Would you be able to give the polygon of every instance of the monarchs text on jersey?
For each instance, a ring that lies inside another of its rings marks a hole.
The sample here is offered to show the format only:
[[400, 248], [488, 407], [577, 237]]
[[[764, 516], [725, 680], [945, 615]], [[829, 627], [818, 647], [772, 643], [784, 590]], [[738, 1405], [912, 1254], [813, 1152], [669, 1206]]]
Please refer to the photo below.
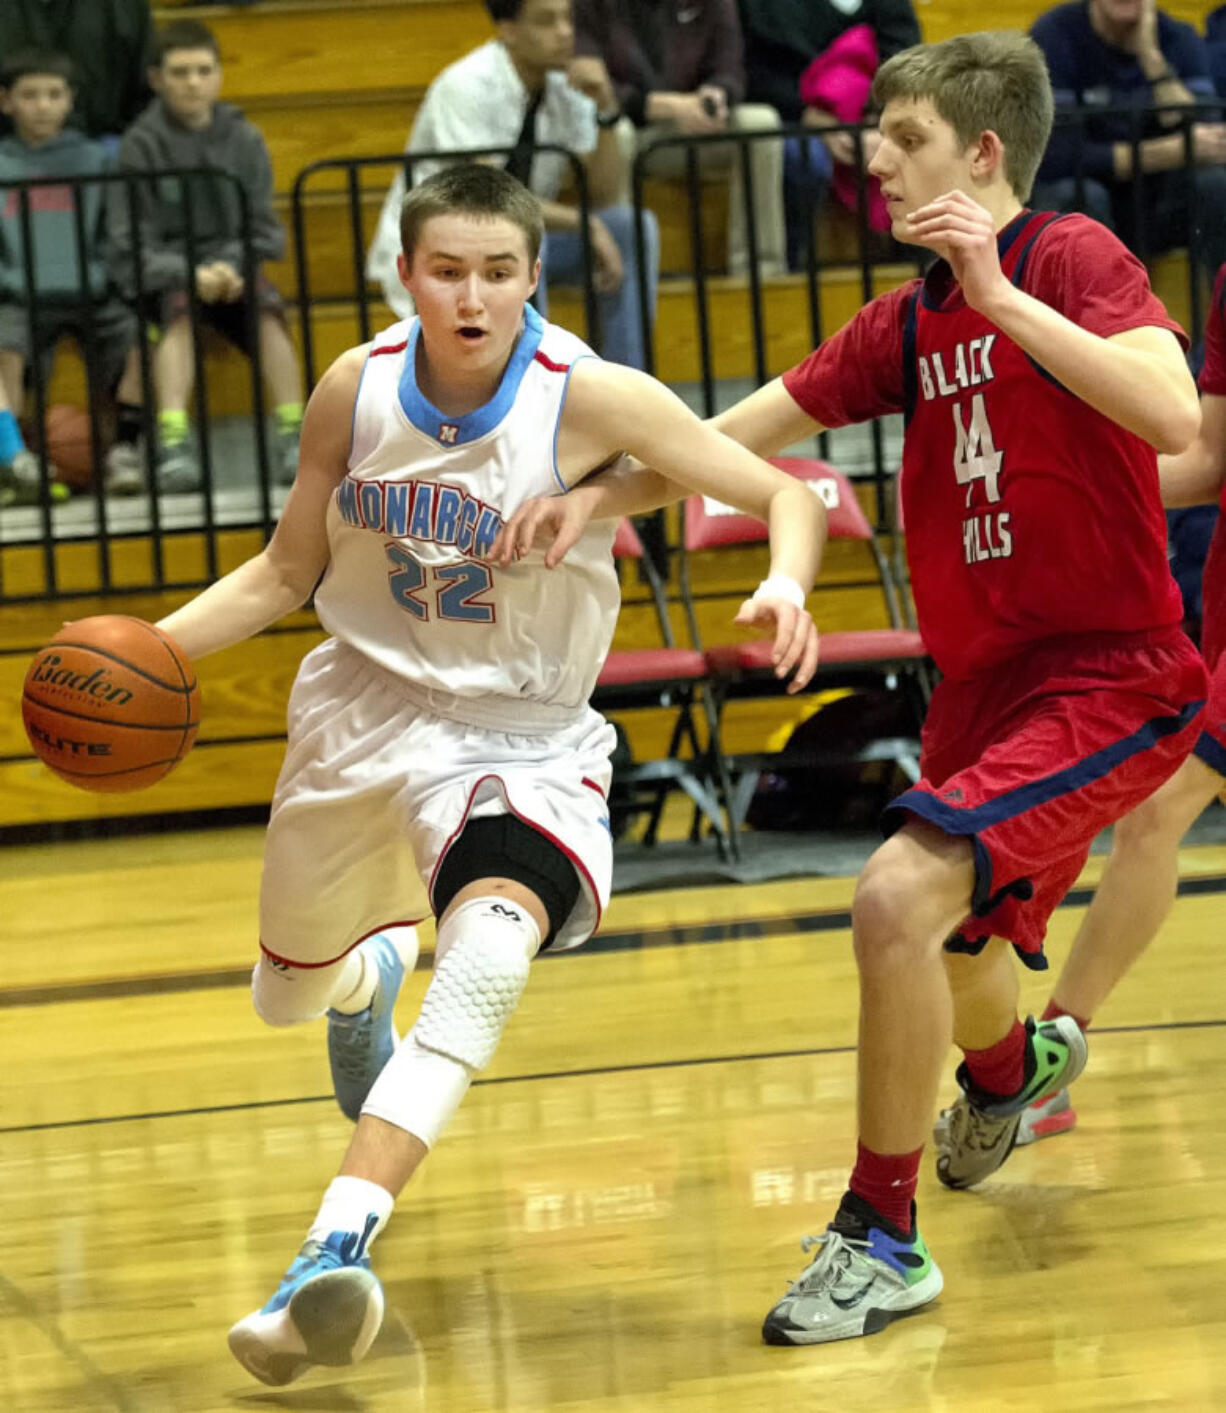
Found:
[[505, 520], [528, 498], [564, 490], [555, 462], [556, 435], [572, 367], [579, 358], [595, 356], [580, 339], [542, 320], [529, 305], [522, 331], [496, 393], [488, 403], [461, 417], [449, 418], [431, 404], [418, 387], [415, 371], [420, 325], [415, 318], [396, 324], [373, 340], [356, 396], [348, 471], [328, 505], [330, 564], [314, 600], [323, 627], [414, 687], [496, 708], [500, 698], [513, 707], [515, 722], [527, 731], [585, 707], [613, 635], [620, 595], [612, 555], [613, 521], [595, 522], [559, 567], [546, 572], [537, 552], [504, 568], [487, 563], [490, 549]]
[[[901, 489], [907, 549], [920, 630], [940, 669], [948, 677], [970, 676], [1050, 638], [1087, 634], [1134, 634], [1177, 624], [1183, 609], [1166, 560], [1166, 532], [1154, 448], [1071, 393], [985, 317], [967, 305], [943, 260], [925, 278], [873, 301], [783, 380], [798, 404], [824, 426], [838, 426], [895, 411], [906, 415]], [[1106, 229], [1082, 216], [1055, 217], [1023, 211], [998, 234], [1002, 272], [1017, 286], [1102, 338], [1146, 325], [1179, 330], [1151, 291], [1143, 265]]]

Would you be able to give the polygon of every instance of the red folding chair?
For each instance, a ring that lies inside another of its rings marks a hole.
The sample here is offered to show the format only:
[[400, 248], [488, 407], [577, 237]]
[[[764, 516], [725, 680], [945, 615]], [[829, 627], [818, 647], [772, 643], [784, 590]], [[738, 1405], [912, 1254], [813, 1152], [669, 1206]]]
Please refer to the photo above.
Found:
[[[763, 769], [804, 768], [878, 760], [894, 760], [911, 780], [919, 779], [919, 733], [930, 692], [931, 663], [919, 632], [905, 624], [902, 592], [848, 477], [827, 463], [810, 458], [775, 458], [772, 463], [810, 484], [826, 505], [829, 540], [859, 540], [869, 549], [877, 570], [890, 627], [822, 632], [820, 664], [809, 690], [825, 690], [835, 686], [880, 687], [901, 693], [914, 732], [873, 742], [843, 755], [790, 754], [786, 762], [775, 752], [724, 754], [724, 766], [734, 785], [726, 800], [733, 839], [742, 823], [760, 773]], [[694, 645], [701, 643], [690, 582], [689, 556], [696, 552], [768, 542], [766, 524], [704, 497], [691, 497], [684, 506], [681, 584], [688, 625]], [[787, 685], [774, 676], [769, 637], [708, 647], [703, 655], [711, 678], [718, 724], [728, 700], [781, 694]]]
[[[739, 849], [731, 834], [721, 801], [727, 798], [730, 782], [719, 746], [717, 717], [704, 654], [698, 649], [677, 647], [669, 618], [667, 592], [658, 568], [629, 519], [620, 521], [612, 550], [619, 562], [636, 564], [649, 588], [660, 641], [659, 647], [611, 651], [601, 670], [591, 702], [606, 716], [647, 707], [667, 707], [675, 714], [665, 757], [631, 764], [616, 770], [610, 804], [611, 813], [649, 814], [643, 843], [655, 844], [665, 801], [670, 790], [680, 787], [695, 805], [690, 838], [699, 839], [704, 820], [716, 837], [721, 851], [739, 858]], [[695, 709], [704, 713], [707, 740], [702, 742], [695, 724]]]

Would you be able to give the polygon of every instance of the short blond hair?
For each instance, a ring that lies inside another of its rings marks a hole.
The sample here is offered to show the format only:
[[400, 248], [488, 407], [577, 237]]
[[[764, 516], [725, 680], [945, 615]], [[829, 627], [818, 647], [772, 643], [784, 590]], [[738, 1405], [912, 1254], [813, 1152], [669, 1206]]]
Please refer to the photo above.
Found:
[[936, 44], [921, 44], [898, 53], [879, 68], [873, 86], [873, 100], [880, 110], [893, 100], [930, 100], [939, 116], [952, 126], [960, 143], [970, 146], [986, 129], [995, 132], [1003, 143], [1005, 176], [1020, 201], [1028, 199], [1051, 133], [1054, 109], [1050, 78], [1042, 51], [1032, 39], [1014, 30], [964, 34]]
[[539, 200], [523, 184], [502, 169], [486, 163], [466, 162], [446, 167], [411, 189], [403, 200], [400, 217], [401, 246], [405, 257], [411, 266], [416, 246], [426, 222], [435, 216], [456, 214], [491, 219], [503, 218], [518, 227], [524, 235], [530, 271], [539, 254], [544, 234], [543, 214]]

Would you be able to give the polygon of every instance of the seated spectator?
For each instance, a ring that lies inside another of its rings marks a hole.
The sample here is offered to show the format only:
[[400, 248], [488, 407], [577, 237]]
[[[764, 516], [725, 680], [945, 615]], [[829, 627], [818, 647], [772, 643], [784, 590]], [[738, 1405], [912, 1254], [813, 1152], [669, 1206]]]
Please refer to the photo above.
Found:
[[[223, 76], [217, 42], [210, 29], [193, 19], [170, 23], [158, 33], [151, 79], [157, 96], [124, 135], [119, 150], [119, 170], [147, 178], [167, 169], [200, 168], [200, 180], [141, 180], [133, 183], [139, 215], [140, 292], [146, 303], [142, 313], [161, 329], [153, 365], [158, 408], [158, 486], [166, 492], [191, 491], [200, 487], [200, 464], [190, 441], [188, 412], [194, 377], [190, 316], [190, 287], [194, 286], [201, 319], [250, 355], [250, 304], [254, 302], [262, 367], [272, 400], [277, 430], [275, 476], [287, 484], [296, 473], [303, 396], [300, 371], [278, 291], [262, 273], [250, 290], [243, 271], [243, 234], [240, 196], [232, 183], [212, 175], [220, 172], [236, 178], [246, 192], [253, 252], [258, 263], [276, 259], [284, 253], [285, 233], [273, 209], [271, 161], [262, 135], [234, 106], [217, 101]], [[111, 255], [116, 276], [129, 298], [138, 297], [135, 247], [126, 191], [118, 190], [111, 204]], [[195, 269], [189, 267], [186, 235], [190, 201]]]
[[[68, 333], [85, 347], [91, 319], [98, 361], [96, 385], [118, 393], [119, 439], [106, 455], [105, 484], [110, 491], [122, 492], [141, 487], [141, 462], [135, 445], [140, 427], [140, 373], [135, 353], [137, 332], [134, 316], [108, 286], [104, 242], [104, 193], [101, 183], [86, 183], [74, 190], [70, 185], [34, 185], [27, 190], [36, 310], [28, 309], [27, 256], [19, 188], [8, 185], [0, 209], [0, 505], [34, 503], [40, 499], [39, 461], [25, 445], [16, 418], [22, 405], [27, 364], [37, 358], [47, 372], [54, 345]], [[109, 169], [109, 158], [102, 145], [65, 126], [73, 104], [72, 67], [65, 55], [30, 50], [13, 54], [0, 69], [0, 107], [14, 124], [14, 135], [0, 140], [0, 182], [13, 183], [45, 178], [95, 177]], [[74, 201], [80, 203], [87, 269], [80, 268]], [[53, 480], [52, 499], [65, 499], [68, 488]]]
[[[802, 123], [817, 130], [864, 119], [869, 88], [877, 67], [896, 53], [920, 42], [921, 34], [911, 0], [870, 0], [866, 5], [825, 0], [739, 0], [744, 42], [747, 101], [772, 106], [786, 124]], [[832, 177], [836, 178], [836, 197], [855, 210], [861, 178], [857, 172], [855, 142], [849, 133], [832, 133], [823, 139], [788, 138], [785, 143], [784, 196], [789, 268], [797, 269], [804, 263], [811, 234], [812, 215]], [[875, 150], [876, 134], [868, 131], [861, 140], [864, 168]]]
[[[1190, 242], [1192, 209], [1198, 209], [1201, 251], [1213, 270], [1226, 260], [1226, 128], [1219, 120], [1192, 123], [1194, 202], [1185, 175], [1185, 143], [1179, 111], [1149, 112], [1154, 106], [1185, 105], [1215, 98], [1205, 45], [1191, 27], [1156, 9], [1153, 0], [1073, 0], [1041, 15], [1030, 32], [1046, 56], [1057, 105], [1057, 122], [1031, 203], [1038, 208], [1069, 210], [1076, 204], [1078, 167], [1084, 176], [1084, 210], [1113, 229], [1142, 254], [1158, 252]], [[1095, 112], [1111, 106], [1127, 106], [1140, 113], [1140, 174], [1133, 171], [1134, 116]], [[1084, 115], [1084, 131], [1059, 121], [1061, 111]], [[1134, 181], [1141, 182], [1139, 203]]]
[[1210, 13], [1206, 20], [1206, 43], [1209, 57], [1210, 71], [1217, 93], [1221, 97], [1226, 97], [1226, 5], [1222, 5]]
[[[641, 315], [633, 210], [628, 204], [614, 204], [625, 185], [622, 154], [614, 131], [620, 116], [608, 74], [600, 62], [574, 59], [570, 0], [486, 0], [499, 35], [450, 65], [430, 83], [405, 147], [409, 153], [487, 148], [513, 148], [504, 165], [542, 200], [546, 230], [536, 307], [546, 316], [548, 282], [578, 283], [584, 278], [578, 205], [558, 199], [570, 166], [563, 154], [534, 151], [541, 144], [564, 147], [584, 159], [592, 212], [589, 225], [604, 358], [640, 368], [645, 367], [645, 341]], [[402, 318], [412, 312], [411, 300], [396, 274], [396, 256], [400, 250], [399, 216], [406, 183], [399, 173], [387, 196], [368, 260], [368, 275], [382, 285], [387, 303]], [[654, 312], [659, 261], [658, 230], [652, 213], [645, 213], [649, 306]], [[413, 182], [423, 181], [445, 164], [429, 160], [412, 164]]]
[[92, 137], [115, 139], [137, 117], [149, 98], [148, 68], [153, 30], [149, 0], [4, 0], [0, 5], [0, 56], [11, 56], [22, 50], [36, 49], [64, 54], [70, 60], [77, 82], [76, 103], [69, 123]]
[[[776, 130], [781, 123], [774, 107], [743, 102], [745, 87], [742, 38], [735, 0], [697, 0], [681, 6], [653, 0], [627, 5], [621, 0], [575, 0], [576, 52], [604, 59], [622, 109], [632, 123], [621, 128], [628, 166], [640, 148], [659, 137]], [[782, 142], [766, 141], [751, 144], [752, 202], [760, 272], [767, 276], [786, 268], [782, 195]], [[730, 178], [728, 273], [743, 274], [749, 269], [746, 207], [739, 144], [702, 144], [697, 148], [702, 177]], [[685, 174], [685, 147], [678, 145], [657, 152], [650, 160], [648, 175], [675, 178]]]

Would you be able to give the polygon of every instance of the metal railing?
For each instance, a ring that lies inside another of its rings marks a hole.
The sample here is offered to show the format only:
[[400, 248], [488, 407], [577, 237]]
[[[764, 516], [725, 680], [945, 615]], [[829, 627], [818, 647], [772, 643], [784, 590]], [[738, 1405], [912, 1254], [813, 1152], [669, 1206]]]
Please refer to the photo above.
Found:
[[[141, 183], [182, 182], [187, 262], [194, 270], [199, 238], [194, 210], [205, 197], [197, 183], [228, 181], [238, 194], [245, 286], [253, 292], [259, 277], [248, 198], [240, 183], [225, 173], [178, 169], [150, 174], [123, 173], [0, 184], [0, 194], [15, 192], [24, 249], [33, 248], [32, 191], [66, 186], [72, 193], [91, 450], [98, 471], [90, 498], [55, 507], [50, 500], [45, 437], [39, 440], [41, 493], [38, 506], [0, 511], [0, 599], [54, 598], [72, 590], [63, 581], [56, 549], [73, 541], [95, 546], [98, 592], [109, 594], [195, 586], [217, 576], [221, 531], [252, 528], [270, 536], [280, 504], [270, 478], [257, 303], [247, 299], [254, 465], [253, 482], [240, 497], [219, 502], [210, 397], [195, 285], [188, 290], [202, 490], [184, 495], [160, 496], [156, 488], [153, 351], [144, 317], [136, 321], [143, 401], [145, 494], [128, 500], [109, 500], [101, 481], [104, 438], [96, 313], [88, 273], [90, 237], [84, 192], [99, 186], [109, 202], [123, 202], [132, 231], [130, 294], [141, 311], [155, 292], [145, 288], [139, 203]], [[701, 148], [712, 145], [736, 146], [748, 257], [743, 287], [754, 385], [784, 370], [771, 367], [771, 329], [760, 263], [761, 243], [754, 201], [758, 144], [799, 138], [803, 163], [819, 131], [795, 124], [775, 129], [655, 138], [636, 155], [631, 174], [641, 312], [649, 371], [656, 371], [656, 311], [651, 308], [645, 227], [645, 184], [672, 151], [683, 149], [682, 193], [686, 208], [699, 373], [697, 398], [707, 416], [719, 410], [712, 301], [717, 277], [706, 268]], [[311, 316], [332, 304], [354, 306], [360, 342], [372, 334], [372, 292], [366, 276], [366, 202], [376, 191], [362, 182], [366, 172], [381, 172], [380, 196], [389, 173], [402, 172], [411, 184], [416, 163], [507, 155], [509, 148], [486, 148], [315, 161], [297, 176], [291, 194], [291, 225], [304, 370], [308, 390], [319, 375], [317, 337]], [[820, 131], [850, 133], [857, 152], [856, 257], [850, 262], [822, 250], [815, 208], [805, 214], [814, 238], [806, 242], [803, 267], [788, 278], [802, 289], [809, 348], [824, 340], [823, 283], [834, 267], [853, 270], [860, 304], [872, 298], [881, 265], [900, 266], [899, 278], [924, 267], [931, 256], [871, 232], [863, 147], [868, 125], [847, 124]], [[1188, 304], [1194, 340], [1202, 332], [1206, 262], [1201, 231], [1201, 204], [1195, 180], [1194, 124], [1218, 118], [1216, 106], [1198, 105], [1165, 109], [1173, 119], [1162, 135], [1182, 135], [1189, 239]], [[351, 286], [321, 294], [311, 287], [312, 210], [336, 207], [337, 196], [345, 207]], [[1079, 133], [1075, 186], [1084, 197], [1088, 180], [1084, 160], [1085, 131], [1100, 118], [1127, 117], [1135, 170], [1156, 109], [1060, 110], [1057, 130]], [[584, 317], [589, 342], [600, 346], [599, 309], [591, 275], [590, 199], [583, 162], [564, 147], [544, 146], [535, 151], [560, 154], [568, 164], [581, 217]], [[26, 261], [24, 301], [31, 320], [32, 420], [45, 427], [49, 388], [38, 342], [39, 321], [53, 312], [39, 293], [32, 261]], [[893, 475], [880, 422], [872, 422], [868, 468], [851, 474], [874, 485], [876, 529], [888, 530], [894, 515]], [[42, 587], [16, 590], [3, 582], [3, 546], [15, 542], [40, 545]], [[203, 537], [204, 573], [176, 579], [168, 570], [165, 550], [168, 539], [190, 533]], [[112, 558], [118, 540], [147, 536], [150, 546], [149, 574], [116, 580]], [[1130, 200], [1141, 253], [1150, 255], [1144, 180], [1134, 182]], [[830, 458], [829, 440], [822, 435], [817, 454]]]
[[[58, 546], [76, 542], [95, 546], [96, 591], [108, 595], [196, 585], [218, 577], [218, 533], [221, 528], [258, 528], [270, 536], [274, 520], [264, 420], [264, 396], [256, 300], [244, 300], [249, 345], [256, 498], [246, 495], [235, 515], [219, 517], [216, 499], [215, 462], [199, 302], [194, 281], [189, 277], [187, 291], [194, 384], [194, 406], [202, 485], [199, 493], [168, 497], [156, 491], [155, 383], [153, 341], [147, 318], [162, 292], [147, 287], [143, 256], [147, 239], [140, 204], [142, 187], [155, 197], [159, 184], [179, 182], [184, 212], [184, 250], [189, 272], [196, 270], [199, 239], [196, 216], [204, 201], [216, 199], [216, 182], [228, 182], [238, 199], [243, 280], [248, 291], [255, 291], [260, 268], [253, 245], [249, 199], [240, 181], [225, 172], [169, 169], [152, 173], [115, 172], [88, 176], [44, 178], [0, 183], [0, 196], [16, 203], [24, 277], [23, 298], [19, 305], [29, 322], [31, 407], [39, 469], [38, 504], [0, 509], [0, 600], [59, 598], [73, 589], [62, 582]], [[103, 476], [106, 415], [98, 331], [99, 300], [120, 299], [133, 310], [140, 373], [144, 494], [122, 499], [107, 496]], [[42, 331], [54, 319], [79, 328], [86, 379], [86, 411], [94, 473], [90, 499], [52, 505], [47, 431], [51, 350], [43, 346]], [[75, 299], [50, 299], [39, 288], [33, 226], [39, 191], [64, 188], [70, 193], [78, 283]], [[130, 261], [117, 270], [112, 243], [106, 239], [108, 284], [104, 293], [90, 284], [90, 269], [98, 254], [102, 231], [88, 229], [90, 193], [96, 189], [94, 221], [109, 227], [122, 216], [131, 240]], [[42, 586], [12, 589], [3, 582], [4, 546], [34, 541], [41, 546]], [[170, 536], [203, 535], [205, 572], [180, 581], [167, 574], [166, 544]], [[150, 545], [149, 576], [118, 582], [113, 569], [117, 541], [145, 537]]]
[[[662, 154], [683, 149], [685, 170], [683, 181], [689, 228], [693, 306], [698, 337], [699, 387], [702, 414], [711, 418], [719, 409], [714, 362], [711, 311], [712, 281], [704, 258], [705, 240], [700, 153], [702, 148], [736, 145], [746, 238], [746, 271], [747, 316], [752, 338], [753, 381], [759, 387], [786, 369], [771, 368], [755, 194], [754, 148], [799, 138], [802, 165], [811, 172], [810, 140], [817, 140], [820, 131], [799, 125], [785, 125], [774, 129], [722, 133], [699, 136], [669, 135], [650, 140], [637, 154], [631, 171], [639, 271], [643, 271], [645, 256], [645, 186]], [[885, 261], [875, 250], [870, 231], [864, 137], [871, 124], [845, 124], [819, 130], [823, 133], [849, 133], [854, 145], [859, 176], [855, 217], [859, 251], [853, 265], [857, 272], [861, 304], [874, 297], [874, 270]], [[805, 242], [804, 268], [796, 274], [803, 284], [810, 347], [816, 349], [825, 338], [821, 292], [823, 271], [848, 265], [845, 260], [823, 258], [814, 202], [804, 214], [813, 237]], [[873, 482], [877, 530], [888, 529], [892, 512], [891, 484], [895, 468], [888, 463], [882, 424], [876, 419], [869, 424], [871, 463], [868, 472], [850, 472], [852, 480]], [[655, 372], [654, 312], [650, 307], [645, 279], [640, 278], [640, 306], [648, 352], [648, 372]], [[927, 256], [889, 241], [886, 261], [920, 270]], [[830, 459], [830, 435], [824, 432], [816, 439], [819, 457]]]

